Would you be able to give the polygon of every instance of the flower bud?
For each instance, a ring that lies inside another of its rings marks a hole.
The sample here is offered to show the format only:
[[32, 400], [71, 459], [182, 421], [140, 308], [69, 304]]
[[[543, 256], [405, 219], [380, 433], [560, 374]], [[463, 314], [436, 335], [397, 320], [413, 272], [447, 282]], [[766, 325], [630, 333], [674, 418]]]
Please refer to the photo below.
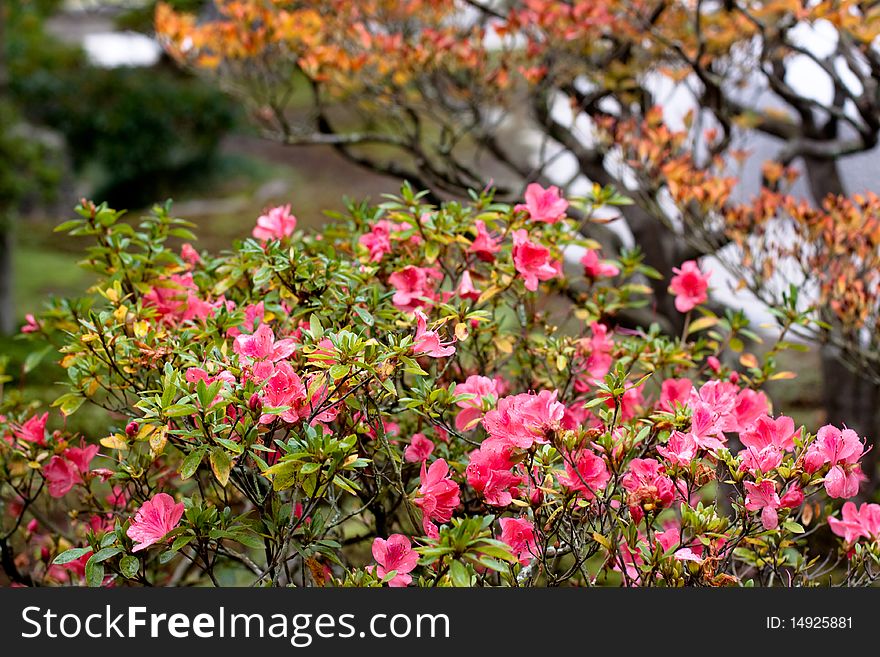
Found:
[[250, 398], [248, 404], [249, 409], [255, 413], [259, 413], [262, 409], [262, 402], [258, 394], [254, 393]]
[[125, 429], [125, 432], [128, 437], [134, 437], [138, 433], [139, 429], [139, 425], [136, 421], [132, 421], [128, 423]]

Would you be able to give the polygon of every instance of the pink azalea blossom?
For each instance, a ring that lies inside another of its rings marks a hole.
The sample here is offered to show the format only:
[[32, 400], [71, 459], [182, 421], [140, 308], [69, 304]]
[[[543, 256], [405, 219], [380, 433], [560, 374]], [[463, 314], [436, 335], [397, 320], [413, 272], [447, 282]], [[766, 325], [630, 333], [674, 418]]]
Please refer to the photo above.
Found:
[[301, 379], [294, 371], [291, 365], [286, 361], [281, 361], [275, 365], [273, 372], [266, 380], [259, 397], [264, 408], [275, 408], [290, 407], [276, 415], [271, 413], [263, 413], [260, 418], [260, 423], [269, 424], [278, 417], [288, 423], [295, 423], [308, 415], [309, 409], [305, 403], [307, 399], [307, 390]]
[[359, 243], [368, 249], [370, 262], [380, 262], [386, 254], [391, 253], [392, 249], [391, 244], [391, 232], [394, 227], [393, 223], [387, 220], [380, 220], [373, 225], [370, 232], [359, 237]]
[[609, 371], [613, 362], [612, 353], [614, 349], [614, 343], [609, 334], [609, 329], [607, 325], [597, 322], [592, 322], [590, 326], [591, 333], [590, 337], [578, 340], [579, 355], [583, 360], [583, 366], [589, 376], [587, 380], [575, 380], [575, 390], [579, 392], [587, 392], [591, 386], [605, 377]]
[[671, 411], [676, 403], [684, 405], [687, 401], [693, 388], [692, 382], [688, 379], [680, 379], [670, 378], [664, 380], [661, 385], [661, 393], [659, 401], [659, 405], [661, 409]]
[[627, 501], [631, 514], [637, 523], [641, 520], [644, 511], [657, 511], [670, 505], [674, 499], [675, 489], [673, 481], [666, 475], [664, 466], [655, 459], [643, 459], [635, 458], [630, 462], [629, 469], [621, 480], [622, 487], [628, 492]]
[[732, 411], [724, 418], [722, 430], [733, 432], [742, 432], [747, 430], [762, 416], [769, 412], [769, 404], [766, 396], [763, 392], [746, 388], [737, 392]]
[[215, 309], [213, 305], [198, 296], [199, 290], [193, 279], [192, 272], [184, 274], [175, 274], [161, 278], [143, 297], [143, 306], [154, 309], [159, 321], [166, 324], [177, 324], [181, 322], [195, 320], [203, 320], [213, 315]]
[[476, 220], [474, 224], [477, 232], [476, 237], [468, 248], [468, 252], [476, 254], [479, 259], [488, 262], [494, 261], [495, 255], [501, 248], [496, 239], [492, 237], [488, 231], [484, 222], [480, 220]]
[[513, 466], [511, 458], [512, 447], [488, 440], [483, 442], [479, 449], [472, 451], [469, 456], [469, 461], [466, 471], [467, 482], [483, 499], [485, 503], [491, 506], [507, 507], [512, 501], [514, 489], [522, 482], [522, 478], [510, 471]]
[[270, 209], [264, 214], [258, 217], [256, 225], [251, 234], [257, 239], [264, 241], [276, 239], [280, 240], [292, 234], [296, 228], [297, 222], [296, 218], [291, 212], [291, 206], [289, 204], [282, 206], [278, 206]]
[[458, 287], [456, 289], [456, 294], [463, 299], [467, 299], [475, 301], [481, 296], [480, 292], [474, 285], [469, 271], [465, 270], [462, 274]]
[[47, 464], [43, 466], [42, 471], [47, 484], [50, 496], [57, 498], [64, 497], [81, 478], [76, 465], [70, 461], [60, 456], [54, 455]]
[[264, 301], [254, 304], [249, 304], [243, 308], [245, 319], [244, 324], [240, 325], [236, 327], [232, 327], [227, 330], [227, 336], [234, 338], [244, 333], [253, 333], [259, 325], [263, 323], [265, 312]]
[[66, 459], [73, 463], [80, 474], [83, 475], [89, 473], [91, 461], [95, 458], [99, 450], [99, 445], [86, 445], [82, 439], [79, 447], [69, 447], [65, 449], [63, 454]]
[[40, 325], [36, 320], [33, 314], [29, 313], [25, 315], [25, 324], [21, 328], [21, 333], [33, 333], [37, 332], [41, 329]]
[[372, 545], [372, 554], [376, 562], [375, 573], [382, 580], [389, 572], [396, 572], [395, 576], [387, 583], [389, 587], [406, 587], [412, 582], [412, 578], [409, 574], [418, 564], [419, 555], [412, 549], [410, 539], [402, 534], [393, 534], [386, 540], [379, 537], [375, 538]]
[[436, 331], [431, 330], [427, 330], [427, 318], [421, 310], [416, 310], [415, 312], [417, 319], [417, 328], [413, 344], [413, 354], [421, 354], [435, 358], [441, 358], [451, 356], [456, 352], [452, 342], [442, 342]]
[[532, 521], [522, 518], [503, 517], [498, 520], [502, 530], [500, 540], [508, 545], [513, 553], [523, 565], [528, 564], [532, 557], [537, 554], [537, 539]]
[[760, 417], [746, 430], [740, 434], [740, 439], [744, 446], [761, 449], [771, 445], [783, 451], [791, 451], [795, 448], [794, 438], [797, 433], [792, 418], [784, 416], [774, 419], [765, 415]]
[[526, 230], [522, 229], [513, 232], [513, 249], [512, 253], [515, 269], [524, 278], [526, 290], [537, 291], [539, 281], [546, 281], [556, 277], [562, 272], [560, 263], [552, 261], [549, 249], [537, 243], [531, 241]]
[[699, 448], [693, 434], [674, 431], [671, 435], [665, 446], [662, 445], [657, 447], [658, 453], [671, 464], [683, 467], [688, 467], [692, 461], [696, 459]]
[[831, 425], [826, 425], [819, 429], [816, 440], [809, 448], [804, 459], [804, 469], [810, 473], [816, 472], [826, 464], [830, 464], [831, 468], [825, 477], [824, 486], [829, 496], [837, 498], [852, 497], [858, 493], [860, 485], [866, 478], [858, 462], [866, 451], [863, 443], [854, 430], [848, 429], [841, 430]]
[[708, 280], [712, 273], [703, 275], [695, 261], [691, 260], [682, 263], [681, 268], [672, 268], [675, 274], [670, 281], [669, 292], [675, 295], [675, 306], [678, 311], [684, 313], [705, 302], [708, 298]]
[[42, 446], [46, 446], [46, 436], [45, 429], [48, 418], [48, 411], [41, 416], [34, 415], [22, 424], [13, 426], [13, 434], [18, 440], [35, 444]]
[[561, 195], [558, 187], [552, 186], [546, 189], [536, 183], [532, 183], [527, 186], [524, 196], [526, 203], [515, 206], [515, 211], [527, 211], [530, 218], [534, 221], [548, 223], [555, 223], [564, 217], [569, 204]]
[[855, 503], [848, 501], [842, 507], [842, 519], [829, 518], [828, 523], [833, 533], [844, 538], [848, 545], [863, 537], [872, 541], [880, 540], [880, 505], [871, 503], [864, 503], [857, 507]]
[[163, 493], [158, 493], [144, 503], [137, 511], [133, 520], [126, 533], [136, 544], [133, 548], [133, 552], [142, 550], [160, 541], [179, 524], [184, 512], [184, 506], [182, 502], [176, 504], [170, 495]]
[[198, 252], [190, 243], [184, 243], [181, 248], [181, 259], [191, 265], [196, 265], [201, 262], [201, 258]]
[[430, 304], [436, 297], [435, 290], [438, 282], [443, 279], [443, 274], [436, 269], [432, 268], [417, 267], [411, 265], [391, 274], [388, 279], [388, 283], [396, 289], [391, 302], [402, 311], [411, 312], [420, 307]]
[[427, 460], [433, 451], [435, 446], [433, 442], [421, 433], [414, 433], [409, 444], [405, 450], [404, 457], [407, 462], [422, 462]]
[[425, 462], [422, 463], [421, 476], [421, 484], [414, 502], [423, 512], [423, 526], [427, 536], [434, 538], [439, 536], [438, 529], [434, 522], [446, 523], [451, 520], [454, 509], [458, 506], [460, 499], [459, 485], [451, 479], [447, 462], [443, 459], [438, 459], [428, 469]]
[[541, 444], [547, 443], [549, 435], [561, 428], [561, 422], [565, 414], [565, 406], [557, 400], [557, 391], [544, 391], [536, 394], [526, 393], [505, 397], [499, 400], [496, 409], [490, 411], [483, 417], [483, 424], [492, 440], [526, 450], [536, 443]]
[[594, 250], [588, 249], [580, 261], [584, 268], [585, 275], [589, 278], [594, 280], [596, 279], [616, 276], [620, 273], [620, 269], [616, 266], [599, 260], [598, 253]]
[[456, 402], [457, 406], [462, 409], [455, 418], [455, 426], [458, 431], [465, 431], [471, 429], [482, 419], [484, 411], [484, 400], [488, 401], [491, 405], [495, 404], [499, 393], [497, 380], [478, 375], [471, 375], [462, 383], [457, 384], [455, 388], [455, 395], [469, 394], [474, 397]]
[[745, 508], [750, 511], [761, 511], [761, 521], [765, 530], [775, 529], [778, 525], [778, 516], [777, 509], [781, 507], [781, 503], [773, 480], [766, 479], [757, 484], [753, 482], [745, 481], [744, 486], [747, 492], [745, 503]]
[[597, 493], [605, 488], [611, 476], [604, 459], [588, 449], [582, 449], [565, 459], [565, 473], [557, 476], [560, 484], [574, 491], [578, 492], [587, 499], [594, 499]]
[[271, 363], [286, 359], [295, 351], [295, 342], [291, 338], [276, 340], [274, 333], [268, 324], [261, 324], [253, 334], [242, 333], [236, 337], [233, 346], [233, 350], [239, 357], [243, 365], [250, 364], [250, 361], [255, 361], [259, 364], [254, 367], [254, 375], [262, 380], [272, 372]]
[[793, 483], [789, 488], [782, 496], [780, 499], [780, 505], [784, 508], [795, 508], [799, 507], [803, 504], [805, 497], [804, 492], [797, 483]]

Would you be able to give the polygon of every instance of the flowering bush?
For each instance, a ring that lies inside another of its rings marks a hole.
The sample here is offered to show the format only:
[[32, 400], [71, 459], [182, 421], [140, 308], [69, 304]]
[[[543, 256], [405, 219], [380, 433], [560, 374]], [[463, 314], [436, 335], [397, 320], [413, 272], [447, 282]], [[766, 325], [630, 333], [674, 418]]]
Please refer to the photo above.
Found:
[[[651, 305], [649, 278], [660, 277], [632, 250], [610, 263], [565, 214], [571, 206], [588, 219], [599, 206], [626, 202], [608, 189], [597, 188], [585, 199], [562, 199], [557, 189], [530, 188], [523, 205], [498, 204], [489, 191], [435, 208], [406, 185], [399, 196], [377, 206], [355, 204], [317, 235], [299, 231], [290, 207], [272, 208], [257, 220], [252, 236], [217, 256], [171, 242], [194, 239], [187, 225], [161, 206], [137, 222], [85, 200], [59, 231], [91, 240], [83, 265], [97, 276], [89, 297], [58, 302], [25, 327], [29, 339], [54, 342], [69, 380], [51, 415], [8, 393], [0, 410], [0, 479], [3, 510], [2, 567], [14, 584], [161, 585], [192, 583], [317, 586], [796, 585], [833, 582], [860, 585], [873, 582], [880, 567], [880, 505], [842, 501], [859, 494], [866, 440], [845, 427], [803, 428], [774, 412], [762, 385], [790, 375], [774, 365], [791, 327], [809, 321], [794, 310], [780, 316], [778, 341], [760, 356], [742, 350], [746, 342], [759, 340], [740, 311], [718, 316], [706, 308], [710, 275], [693, 261], [664, 274], [686, 320], [682, 336], [663, 335], [658, 325], [634, 328], [619, 321], [624, 310]], [[59, 423], [87, 403], [105, 409], [110, 427], [101, 435], [80, 436]]]

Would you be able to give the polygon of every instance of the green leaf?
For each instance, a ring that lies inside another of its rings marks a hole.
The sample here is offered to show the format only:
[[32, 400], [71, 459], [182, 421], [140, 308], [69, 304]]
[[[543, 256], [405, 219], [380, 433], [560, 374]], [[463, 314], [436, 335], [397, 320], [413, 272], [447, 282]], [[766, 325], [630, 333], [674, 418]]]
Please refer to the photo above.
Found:
[[108, 547], [100, 550], [91, 557], [89, 561], [93, 561], [99, 563], [111, 558], [124, 551], [119, 547]]
[[369, 326], [373, 326], [375, 322], [374, 317], [366, 310], [358, 306], [354, 306], [353, 309], [354, 311], [363, 322]]
[[196, 449], [186, 456], [180, 466], [178, 471], [182, 479], [185, 480], [193, 476], [197, 470], [204, 456], [204, 450], [200, 449]]
[[100, 587], [103, 582], [105, 571], [103, 563], [95, 561], [94, 558], [90, 558], [86, 565], [85, 571], [87, 587]]
[[132, 579], [137, 575], [140, 565], [138, 559], [131, 555], [126, 555], [121, 559], [119, 564], [121, 573], [127, 578]]
[[453, 561], [450, 567], [450, 575], [453, 586], [458, 587], [466, 587], [470, 586], [470, 576], [467, 568], [461, 561]]
[[789, 520], [783, 523], [783, 527], [787, 530], [794, 534], [801, 534], [805, 533], [804, 527], [800, 524], [794, 521]]
[[81, 548], [71, 548], [57, 555], [53, 561], [53, 564], [58, 565], [62, 565], [73, 561], [92, 551], [90, 547], [85, 547]]
[[232, 462], [229, 456], [225, 450], [221, 448], [216, 448], [211, 451], [210, 462], [211, 468], [219, 483], [223, 486], [227, 484], [232, 466]]

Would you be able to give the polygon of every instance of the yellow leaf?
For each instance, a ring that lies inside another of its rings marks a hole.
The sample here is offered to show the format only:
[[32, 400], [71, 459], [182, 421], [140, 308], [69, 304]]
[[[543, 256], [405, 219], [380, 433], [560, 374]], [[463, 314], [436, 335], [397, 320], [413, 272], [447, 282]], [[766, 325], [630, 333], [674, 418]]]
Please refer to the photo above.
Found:
[[759, 366], [758, 360], [754, 354], [746, 352], [741, 355], [739, 360], [742, 365], [749, 368], [758, 368]]
[[774, 374], [769, 377], [769, 380], [785, 380], [797, 378], [797, 374], [795, 372], [787, 371], [782, 371]]
[[101, 445], [108, 448], [123, 451], [128, 449], [127, 441], [125, 436], [121, 434], [113, 434], [100, 440]]

